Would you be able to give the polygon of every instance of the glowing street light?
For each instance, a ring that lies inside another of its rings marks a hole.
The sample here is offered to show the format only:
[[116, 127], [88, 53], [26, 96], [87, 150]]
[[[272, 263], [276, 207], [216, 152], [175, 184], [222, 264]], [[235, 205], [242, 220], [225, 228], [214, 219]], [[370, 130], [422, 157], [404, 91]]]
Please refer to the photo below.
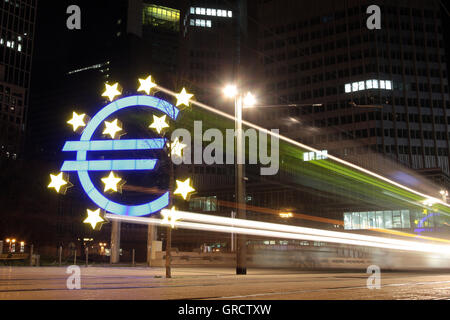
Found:
[[247, 108], [255, 106], [256, 102], [256, 97], [255, 99], [254, 95], [249, 92], [248, 92], [246, 96], [244, 97], [243, 104], [244, 108]]
[[237, 87], [234, 85], [228, 85], [223, 89], [223, 93], [225, 97], [232, 98], [236, 97], [237, 93]]
[[[235, 85], [227, 85], [223, 90], [224, 97], [234, 98], [235, 104], [235, 117], [236, 145], [236, 149], [235, 174], [236, 197], [237, 211], [237, 219], [246, 219], [245, 198], [245, 167], [240, 160], [245, 158], [243, 147], [244, 139], [242, 129], [242, 119], [243, 107], [250, 107], [256, 105], [256, 99], [249, 91], [246, 96], [239, 92]], [[246, 236], [241, 234], [237, 239], [236, 274], [240, 274], [243, 275], [247, 273], [246, 262]]]
[[280, 215], [279, 216], [284, 219], [292, 218], [293, 217], [293, 213], [291, 212], [282, 212], [278, 214]]
[[9, 246], [9, 251], [11, 254], [13, 246], [14, 245], [15, 246], [16, 239], [11, 239], [7, 238], [6, 241], [7, 244], [8, 242]]

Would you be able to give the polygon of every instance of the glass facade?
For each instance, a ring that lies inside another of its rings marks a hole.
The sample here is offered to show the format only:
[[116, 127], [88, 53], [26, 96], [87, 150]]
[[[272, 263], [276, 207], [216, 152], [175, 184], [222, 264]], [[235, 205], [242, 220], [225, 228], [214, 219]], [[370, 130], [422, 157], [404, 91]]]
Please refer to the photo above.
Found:
[[409, 210], [389, 210], [387, 211], [380, 211], [358, 212], [348, 212], [344, 213], [344, 228], [347, 230], [357, 230], [378, 228], [389, 229], [407, 229], [411, 228], [411, 220], [412, 216]]
[[217, 197], [215, 196], [211, 196], [209, 197], [200, 197], [194, 198], [189, 201], [189, 209], [193, 211], [197, 210], [205, 212], [216, 212], [218, 208], [217, 207]]

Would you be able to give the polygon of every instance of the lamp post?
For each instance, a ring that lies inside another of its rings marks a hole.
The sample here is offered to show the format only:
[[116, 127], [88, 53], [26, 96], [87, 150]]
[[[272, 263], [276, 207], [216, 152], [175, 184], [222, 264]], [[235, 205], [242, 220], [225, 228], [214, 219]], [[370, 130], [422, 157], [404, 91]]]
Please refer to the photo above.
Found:
[[11, 253], [11, 239], [7, 238], [6, 241], [6, 242], [9, 246], [9, 251], [7, 252]]
[[[244, 137], [242, 127], [242, 115], [244, 106], [253, 106], [256, 102], [254, 97], [249, 91], [245, 96], [233, 85], [228, 85], [223, 90], [225, 97], [234, 98], [235, 106], [235, 135], [236, 145], [235, 168], [235, 177], [236, 211], [236, 217], [239, 219], [246, 219], [245, 183], [245, 150], [243, 150], [243, 141]], [[247, 242], [246, 235], [237, 235], [236, 256], [236, 275], [245, 275], [247, 272], [246, 256], [247, 250]]]

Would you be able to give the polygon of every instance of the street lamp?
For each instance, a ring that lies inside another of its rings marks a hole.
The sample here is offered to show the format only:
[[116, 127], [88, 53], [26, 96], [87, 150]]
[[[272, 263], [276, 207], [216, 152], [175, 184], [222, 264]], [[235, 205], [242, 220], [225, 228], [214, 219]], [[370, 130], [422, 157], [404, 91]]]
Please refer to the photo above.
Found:
[[11, 252], [11, 241], [8, 237], [6, 240], [7, 245], [8, 243], [9, 245], [9, 252]]
[[[249, 92], [245, 96], [239, 91], [235, 85], [227, 85], [223, 91], [224, 95], [229, 98], [234, 98], [235, 104], [235, 118], [236, 146], [235, 169], [235, 187], [237, 219], [246, 219], [245, 186], [245, 176], [244, 155], [243, 144], [242, 115], [243, 107], [250, 107], [255, 105], [256, 101], [255, 97]], [[246, 244], [247, 240], [245, 235], [237, 235], [236, 262], [237, 262], [236, 269], [236, 274], [240, 275], [244, 275], [247, 273], [246, 260]]]
[[292, 218], [293, 217], [293, 213], [291, 212], [282, 212], [278, 214], [280, 215], [279, 216], [284, 219]]
[[15, 245], [16, 239], [8, 239], [10, 238], [6, 239], [6, 243], [10, 244], [9, 245], [9, 250], [10, 254], [12, 251], [12, 247], [14, 243], [14, 247]]

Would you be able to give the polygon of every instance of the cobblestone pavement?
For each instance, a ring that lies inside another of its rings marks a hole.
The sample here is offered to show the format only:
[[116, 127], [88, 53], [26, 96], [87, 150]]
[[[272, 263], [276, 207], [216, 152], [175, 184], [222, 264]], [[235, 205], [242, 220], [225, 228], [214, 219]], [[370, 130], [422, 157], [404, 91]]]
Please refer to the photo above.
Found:
[[450, 300], [450, 274], [438, 273], [381, 273], [381, 289], [369, 290], [366, 286], [368, 275], [364, 273], [352, 273], [310, 272], [276, 269], [250, 269], [247, 276], [235, 276], [233, 268], [173, 268], [173, 279], [165, 279], [165, 268], [94, 267], [81, 267], [81, 290], [68, 290], [66, 282], [69, 276], [66, 272], [66, 267], [0, 267], [0, 300], [36, 299], [41, 300], [104, 300], [185, 299], [281, 299], [285, 300], [300, 299], [346, 299], [443, 299]]

